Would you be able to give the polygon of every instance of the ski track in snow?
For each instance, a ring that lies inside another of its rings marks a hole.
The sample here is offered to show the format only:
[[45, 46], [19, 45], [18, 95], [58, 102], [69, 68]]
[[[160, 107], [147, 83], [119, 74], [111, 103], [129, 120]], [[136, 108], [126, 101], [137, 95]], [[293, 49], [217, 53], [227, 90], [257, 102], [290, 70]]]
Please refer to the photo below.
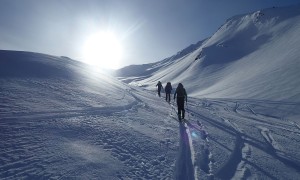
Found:
[[282, 148], [279, 145], [275, 140], [272, 135], [272, 134], [268, 128], [260, 126], [256, 127], [259, 129], [261, 133], [264, 138], [268, 143], [270, 145], [270, 149], [276, 151], [281, 151]]
[[[177, 168], [176, 173], [177, 171], [176, 179], [199, 179], [201, 173], [205, 172], [207, 178], [213, 178], [212, 169], [211, 171], [212, 161], [212, 156], [211, 152], [209, 152], [208, 148], [208, 144], [209, 140], [207, 138], [207, 132], [203, 128], [202, 124], [197, 120], [193, 119], [191, 113], [186, 110], [186, 114], [187, 118], [181, 122], [179, 122], [180, 132], [180, 146], [179, 155], [177, 161]], [[171, 103], [171, 116], [174, 111], [175, 116], [172, 117], [177, 120], [177, 111], [173, 103]], [[195, 120], [197, 123], [194, 124]]]
[[185, 123], [180, 123], [180, 127], [179, 125], [180, 131], [180, 138], [179, 153], [176, 164], [176, 176], [175, 174], [176, 179], [189, 179], [187, 180], [195, 179], [194, 171], [194, 153], [189, 130]]
[[[249, 168], [248, 168], [246, 163], [245, 163], [251, 156], [251, 146], [248, 145], [250, 144], [245, 143], [244, 134], [243, 130], [235, 123], [230, 121], [230, 120], [224, 118], [220, 118], [222, 119], [230, 126], [235, 130], [236, 134], [236, 138], [235, 147], [233, 152], [232, 157], [228, 162], [231, 164], [227, 166], [232, 166], [231, 169], [235, 171], [231, 172], [230, 179], [247, 179], [250, 175]], [[223, 174], [230, 172], [230, 170], [226, 168], [225, 168], [221, 170]], [[235, 112], [237, 112], [237, 109], [235, 109]], [[228, 178], [230, 177], [225, 177]]]

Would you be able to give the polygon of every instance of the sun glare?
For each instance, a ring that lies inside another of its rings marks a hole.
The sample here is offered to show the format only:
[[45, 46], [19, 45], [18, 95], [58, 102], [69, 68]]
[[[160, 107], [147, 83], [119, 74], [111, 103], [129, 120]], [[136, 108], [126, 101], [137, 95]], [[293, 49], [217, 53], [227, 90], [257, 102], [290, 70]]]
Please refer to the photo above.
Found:
[[83, 53], [84, 59], [86, 63], [97, 66], [101, 68], [112, 69], [117, 69], [122, 56], [122, 50], [121, 45], [119, 41], [113, 33], [107, 32], [99, 32], [101, 33], [94, 34], [88, 37], [85, 43], [84, 42]]

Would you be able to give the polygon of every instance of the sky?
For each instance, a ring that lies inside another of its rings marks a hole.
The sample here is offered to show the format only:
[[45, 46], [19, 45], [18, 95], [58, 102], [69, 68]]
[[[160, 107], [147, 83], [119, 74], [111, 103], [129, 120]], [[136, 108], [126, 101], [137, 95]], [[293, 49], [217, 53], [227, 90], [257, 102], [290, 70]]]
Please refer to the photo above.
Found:
[[[28, 51], [44, 53], [59, 56], [67, 56], [73, 59], [85, 61], [95, 65], [102, 66], [105, 68], [118, 68], [133, 64], [140, 64], [156, 62], [173, 55], [179, 51], [192, 44], [211, 36], [227, 19], [235, 15], [248, 13], [261, 9], [276, 6], [286, 6], [294, 4], [299, 4], [300, 0], [228, 0], [224, 1], [218, 0], [192, 0], [188, 1], [180, 0], [125, 0], [53, 0], [49, 1], [31, 0], [0, 0], [0, 49]], [[94, 41], [96, 39], [106, 42], [104, 45]], [[99, 56], [100, 50], [106, 56]], [[86, 61], [87, 58], [94, 59], [91, 61]], [[107, 38], [112, 34], [114, 38]], [[103, 36], [108, 39], [103, 41]]]

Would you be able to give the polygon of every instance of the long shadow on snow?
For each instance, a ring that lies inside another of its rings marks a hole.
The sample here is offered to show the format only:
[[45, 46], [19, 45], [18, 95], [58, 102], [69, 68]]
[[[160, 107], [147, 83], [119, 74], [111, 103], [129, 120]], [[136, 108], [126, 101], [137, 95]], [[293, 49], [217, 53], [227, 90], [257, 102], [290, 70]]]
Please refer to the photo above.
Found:
[[191, 151], [190, 142], [188, 134], [186, 130], [187, 130], [184, 124], [179, 122], [180, 135], [180, 139], [179, 152], [178, 158], [176, 162], [176, 170], [177, 174], [175, 175], [175, 179], [182, 180], [180, 179], [184, 179], [188, 180], [191, 179], [195, 179], [194, 174], [194, 169], [192, 159]]
[[[227, 127], [223, 124], [213, 119], [204, 116], [194, 111], [192, 112], [201, 119], [210, 124], [236, 137], [236, 145], [232, 153], [235, 154], [235, 153], [242, 154], [238, 152], [240, 152], [242, 147], [241, 144], [242, 140], [253, 146], [259, 149], [277, 159], [286, 165], [294, 169], [298, 172], [299, 172], [300, 167], [299, 163], [278, 155], [275, 150], [270, 147], [269, 145], [265, 147], [258, 144], [266, 144], [266, 142], [263, 142], [245, 134], [242, 135], [245, 138], [241, 138], [241, 134], [233, 128], [231, 127]], [[229, 177], [233, 177], [235, 170], [238, 165], [238, 163], [242, 160], [242, 156], [239, 155], [238, 157], [232, 156], [229, 158], [228, 163], [215, 174], [220, 177], [224, 178], [223, 174], [224, 175], [229, 178]], [[264, 171], [260, 168], [259, 170], [267, 176], [273, 179], [271, 175], [268, 172]], [[229, 162], [229, 164], [231, 163], [230, 167], [226, 166]], [[248, 141], [251, 140], [253, 141]], [[220, 144], [222, 143], [217, 143]], [[225, 148], [228, 149], [230, 148]]]
[[[230, 150], [230, 149], [226, 147], [227, 150], [232, 151], [232, 155], [224, 166], [216, 172], [216, 176], [222, 178], [229, 179], [233, 177], [238, 165], [242, 160], [241, 152], [243, 145], [242, 141], [246, 141], [241, 138], [241, 134], [233, 128], [225, 125], [213, 119], [204, 116], [194, 111], [193, 112], [194, 114], [202, 120], [210, 124], [215, 127], [219, 128], [219, 129], [232, 135], [236, 137], [236, 145], [233, 150]], [[250, 141], [248, 143], [266, 152], [266, 153], [270, 153], [269, 152], [265, 150], [265, 148], [253, 142], [264, 143], [247, 135], [244, 134], [242, 135], [248, 139], [254, 140], [254, 142]], [[259, 168], [260, 172], [261, 172], [272, 179], [272, 175], [271, 175], [267, 172]], [[223, 144], [219, 142], [218, 142], [213, 138], [209, 138], [219, 144]], [[222, 145], [223, 147], [226, 145]], [[234, 155], [238, 154], [238, 156]]]

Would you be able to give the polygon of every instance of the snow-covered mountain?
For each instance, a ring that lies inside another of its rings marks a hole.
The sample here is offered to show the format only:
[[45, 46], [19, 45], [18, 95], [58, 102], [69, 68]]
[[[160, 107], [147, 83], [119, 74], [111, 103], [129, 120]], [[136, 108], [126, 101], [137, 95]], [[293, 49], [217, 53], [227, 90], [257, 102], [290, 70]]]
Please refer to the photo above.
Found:
[[[246, 98], [292, 101], [300, 101], [300, 45], [300, 5], [296, 6], [266, 9], [249, 14], [236, 16], [231, 18], [222, 26], [218, 29], [214, 35], [196, 46], [197, 48], [187, 52], [183, 56], [172, 58], [172, 57], [156, 63], [145, 65], [141, 65], [137, 74], [134, 74], [139, 67], [136, 65], [133, 70], [131, 66], [119, 70], [117, 73], [120, 79], [152, 90], [154, 89], [156, 84], [159, 80], [163, 83], [170, 82], [175, 85], [182, 81], [190, 96], [201, 98], [237, 98], [248, 99]], [[130, 74], [124, 73], [124, 71], [132, 73]], [[147, 76], [140, 76], [144, 73]]]

